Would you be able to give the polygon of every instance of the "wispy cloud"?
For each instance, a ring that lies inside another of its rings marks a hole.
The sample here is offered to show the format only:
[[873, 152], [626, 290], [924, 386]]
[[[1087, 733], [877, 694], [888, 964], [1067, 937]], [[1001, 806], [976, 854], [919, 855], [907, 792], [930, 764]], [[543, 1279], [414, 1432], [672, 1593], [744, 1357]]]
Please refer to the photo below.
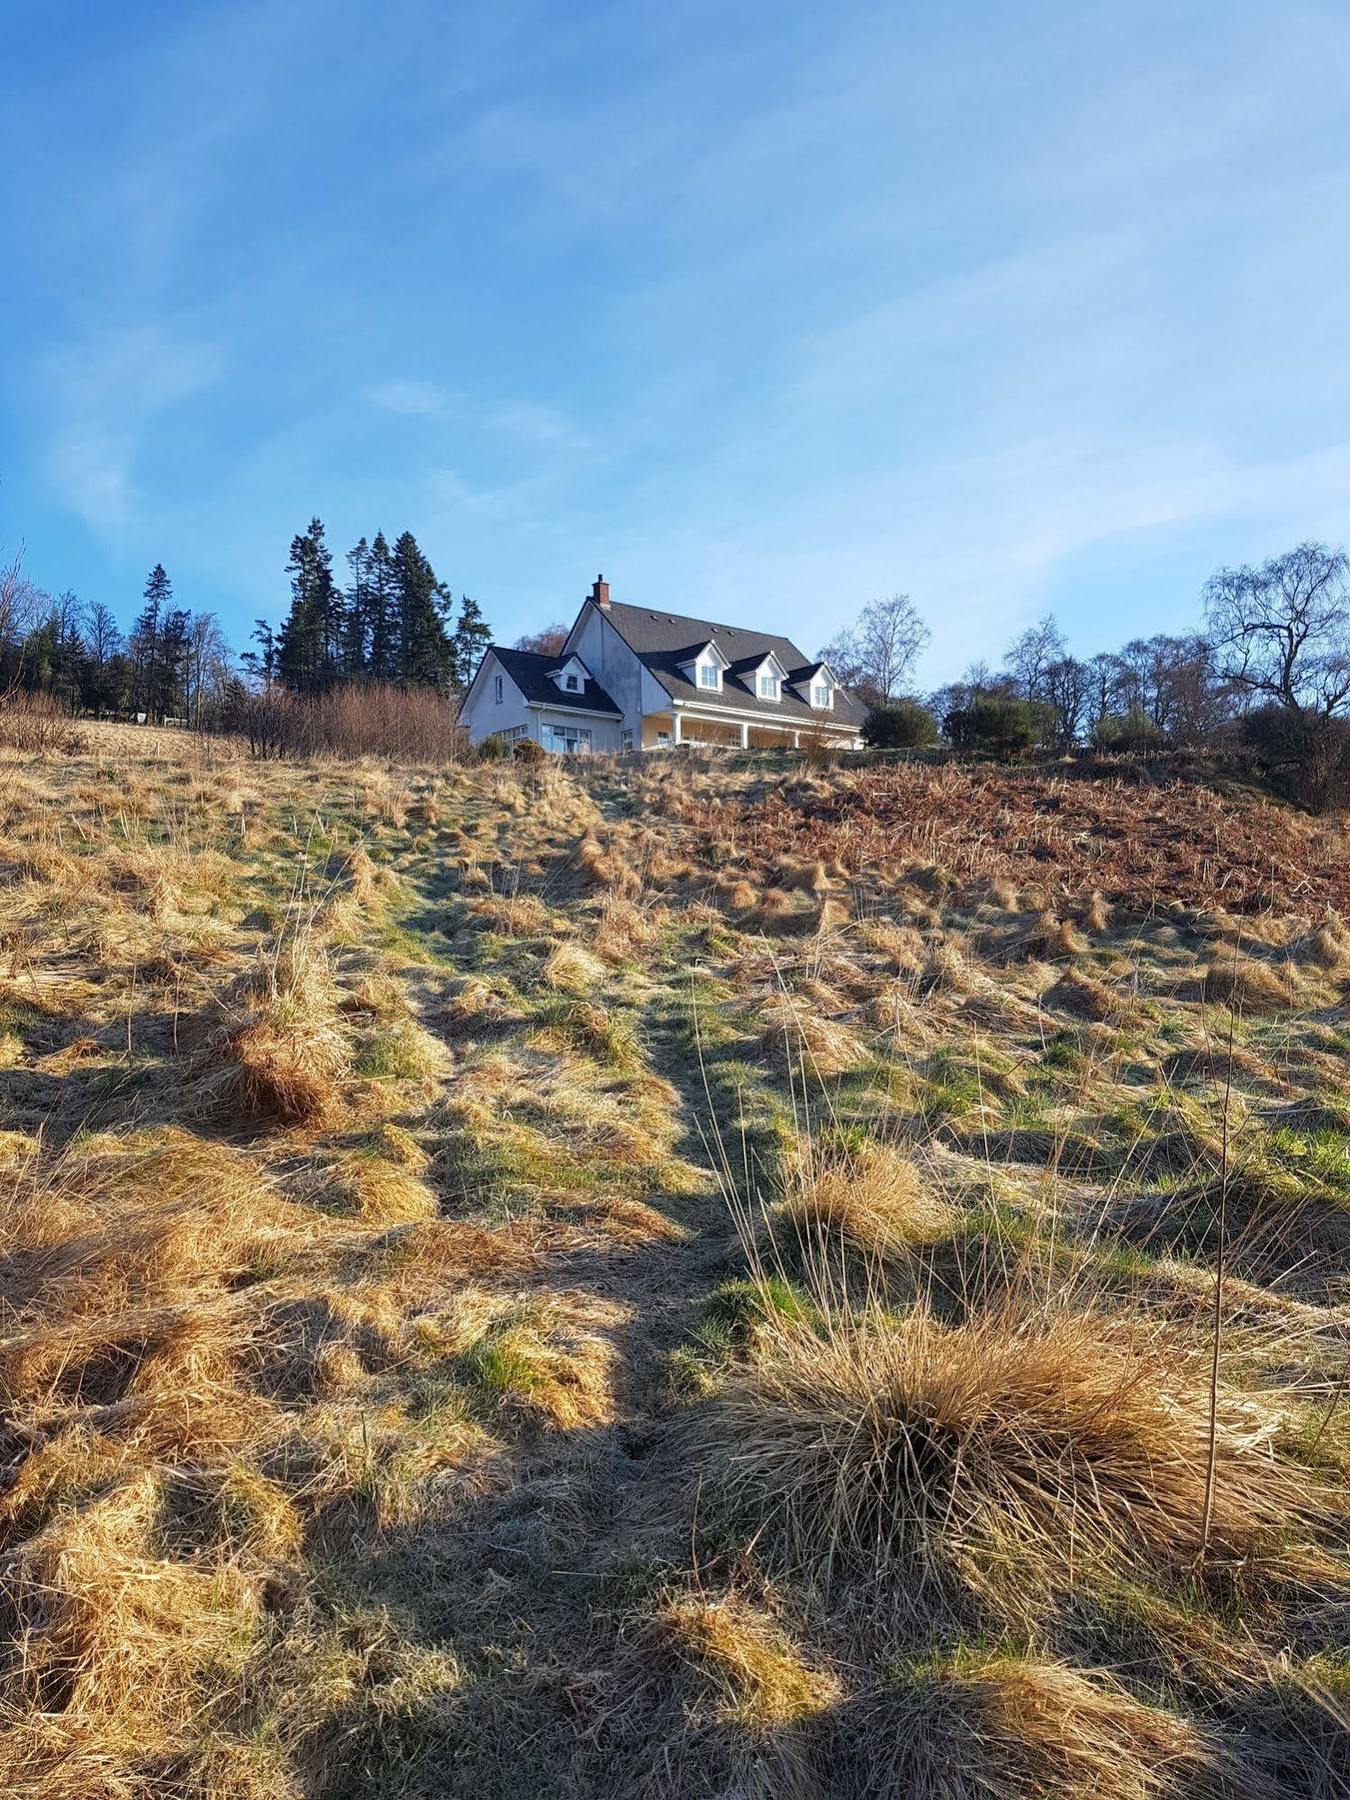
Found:
[[433, 416], [443, 413], [447, 406], [447, 395], [433, 382], [409, 379], [393, 379], [381, 383], [371, 389], [368, 396], [372, 404], [385, 411], [397, 414], [421, 416]]
[[114, 532], [130, 523], [137, 503], [136, 468], [144, 437], [151, 424], [212, 386], [221, 376], [225, 361], [219, 345], [179, 335], [156, 323], [100, 330], [51, 354], [44, 367], [51, 403], [51, 427], [46, 456], [48, 473], [63, 503], [97, 532]]

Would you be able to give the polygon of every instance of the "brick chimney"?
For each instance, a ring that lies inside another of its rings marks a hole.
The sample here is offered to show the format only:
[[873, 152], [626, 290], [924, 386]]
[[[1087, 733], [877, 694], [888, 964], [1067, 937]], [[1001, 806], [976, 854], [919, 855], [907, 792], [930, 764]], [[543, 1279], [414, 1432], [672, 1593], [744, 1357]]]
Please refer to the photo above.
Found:
[[610, 610], [610, 591], [608, 582], [600, 574], [594, 582], [590, 597], [599, 608], [606, 611]]

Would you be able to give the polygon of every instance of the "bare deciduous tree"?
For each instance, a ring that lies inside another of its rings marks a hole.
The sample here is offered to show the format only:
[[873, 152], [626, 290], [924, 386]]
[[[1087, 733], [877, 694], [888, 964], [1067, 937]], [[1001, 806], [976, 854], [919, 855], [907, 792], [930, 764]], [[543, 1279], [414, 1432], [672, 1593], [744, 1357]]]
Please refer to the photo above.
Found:
[[1067, 657], [1067, 645], [1052, 614], [1047, 616], [1023, 632], [1014, 642], [1004, 657], [1004, 665], [1019, 684], [1026, 698], [1033, 700], [1049, 700], [1045, 690], [1047, 670]]
[[205, 708], [218, 701], [232, 672], [230, 648], [216, 616], [211, 613], [199, 613], [192, 616], [184, 649], [184, 684], [189, 720], [197, 727], [201, 726]]
[[569, 634], [569, 628], [565, 623], [558, 622], [537, 632], [519, 637], [513, 647], [518, 650], [548, 655], [559, 655]]
[[931, 633], [908, 596], [897, 592], [888, 599], [876, 599], [864, 608], [855, 626], [843, 632], [820, 649], [819, 658], [828, 663], [840, 680], [870, 705], [877, 706], [899, 695]]
[[1221, 675], [1246, 695], [1261, 698], [1293, 711], [1314, 710], [1330, 716], [1340, 710], [1350, 696], [1350, 562], [1345, 553], [1309, 541], [1257, 567], [1220, 568], [1205, 586], [1204, 598], [1209, 629], [1221, 659]]
[[[23, 573], [21, 551], [8, 564], [0, 565], [0, 653], [19, 653], [36, 620], [42, 596]], [[22, 662], [21, 653], [7, 691], [12, 692], [20, 685]], [[0, 693], [0, 698], [8, 697], [6, 693]]]

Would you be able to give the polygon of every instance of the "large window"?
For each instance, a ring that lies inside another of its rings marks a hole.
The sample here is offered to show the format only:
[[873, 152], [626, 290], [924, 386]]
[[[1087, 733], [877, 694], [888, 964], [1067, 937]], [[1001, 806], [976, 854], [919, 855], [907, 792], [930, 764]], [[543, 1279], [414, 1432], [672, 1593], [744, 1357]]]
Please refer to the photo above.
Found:
[[515, 742], [527, 737], [527, 727], [518, 724], [493, 731], [490, 735], [508, 742]]
[[544, 723], [541, 733], [541, 742], [546, 750], [564, 754], [586, 753], [591, 750], [592, 736], [590, 729], [571, 725], [556, 725]]
[[720, 688], [720, 672], [716, 664], [708, 660], [699, 664], [699, 687], [716, 690]]

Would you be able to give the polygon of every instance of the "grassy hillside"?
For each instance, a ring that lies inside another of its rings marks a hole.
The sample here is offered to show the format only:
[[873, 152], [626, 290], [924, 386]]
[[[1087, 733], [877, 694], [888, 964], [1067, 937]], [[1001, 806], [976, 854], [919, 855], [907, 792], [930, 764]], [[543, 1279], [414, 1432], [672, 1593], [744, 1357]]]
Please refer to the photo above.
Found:
[[762, 1800], [1344, 1794], [1350, 1781], [1346, 1510], [1350, 1208], [1350, 848], [1335, 830], [1250, 798], [1010, 771], [579, 765], [449, 771], [248, 763], [151, 733], [108, 731], [65, 761], [0, 761], [0, 1666], [0, 1782], [18, 1796], [762, 1796]]

